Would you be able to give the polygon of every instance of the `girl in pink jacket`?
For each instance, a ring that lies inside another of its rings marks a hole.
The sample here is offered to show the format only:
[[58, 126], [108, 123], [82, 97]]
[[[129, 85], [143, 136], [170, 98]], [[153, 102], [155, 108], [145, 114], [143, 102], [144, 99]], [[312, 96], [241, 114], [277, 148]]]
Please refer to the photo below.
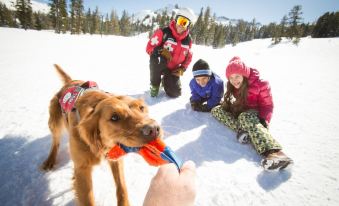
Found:
[[259, 72], [255, 69], [247, 67], [241, 60], [239, 57], [233, 57], [230, 61], [226, 69], [227, 86], [227, 90], [224, 96], [224, 100], [220, 106], [213, 108], [211, 112], [214, 117], [237, 133], [237, 138], [240, 143], [246, 143], [250, 142], [258, 153], [263, 156], [262, 165], [266, 170], [277, 170], [284, 169], [293, 164], [293, 160], [285, 155], [282, 151], [281, 145], [273, 138], [268, 129], [269, 124], [272, 116], [274, 106], [269, 83], [260, 79]]

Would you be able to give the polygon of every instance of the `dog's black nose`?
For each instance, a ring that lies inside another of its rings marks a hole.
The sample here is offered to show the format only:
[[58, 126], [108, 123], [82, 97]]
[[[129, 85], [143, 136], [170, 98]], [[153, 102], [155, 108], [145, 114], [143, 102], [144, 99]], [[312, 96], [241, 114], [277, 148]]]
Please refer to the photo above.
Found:
[[146, 137], [148, 138], [152, 138], [153, 139], [159, 136], [160, 132], [160, 126], [156, 124], [148, 124], [144, 126], [141, 129], [142, 134]]

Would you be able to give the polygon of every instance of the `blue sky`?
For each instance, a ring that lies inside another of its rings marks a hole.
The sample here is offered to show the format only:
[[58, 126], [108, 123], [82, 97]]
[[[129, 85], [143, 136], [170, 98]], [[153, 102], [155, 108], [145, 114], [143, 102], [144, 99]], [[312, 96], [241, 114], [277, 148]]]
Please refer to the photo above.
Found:
[[[339, 11], [339, 0], [208, 0], [171, 0], [173, 1], [165, 0], [88, 0], [84, 0], [85, 8], [89, 8], [94, 9], [97, 5], [102, 13], [109, 13], [113, 9], [117, 11], [120, 16], [124, 8], [130, 14], [132, 14], [147, 9], [153, 10], [165, 7], [165, 6], [170, 4], [174, 5], [177, 4], [181, 7], [189, 7], [193, 9], [197, 15], [202, 7], [206, 8], [210, 6], [212, 13], [216, 13], [219, 16], [223, 16], [236, 19], [242, 19], [250, 21], [254, 18], [260, 23], [265, 24], [272, 22], [280, 22], [283, 16], [288, 14], [291, 9], [296, 5], [301, 5], [302, 9], [304, 22], [313, 22], [324, 13], [328, 11], [330, 12]], [[39, 0], [43, 2], [47, 0]]]

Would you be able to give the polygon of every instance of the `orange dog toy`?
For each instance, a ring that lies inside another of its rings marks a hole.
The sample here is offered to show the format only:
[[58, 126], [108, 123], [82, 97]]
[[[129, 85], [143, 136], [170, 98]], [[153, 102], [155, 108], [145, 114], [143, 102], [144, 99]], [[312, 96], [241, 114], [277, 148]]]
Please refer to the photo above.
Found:
[[166, 145], [160, 138], [156, 138], [156, 139], [150, 142], [144, 146], [142, 147], [128, 147], [124, 145], [120, 144], [119, 144], [115, 146], [106, 154], [106, 158], [110, 160], [116, 160], [128, 153], [133, 152], [140, 154], [144, 159], [147, 163], [153, 166], [157, 166], [168, 163], [174, 163], [177, 167], [179, 171], [182, 165], [182, 161], [178, 158], [170, 147], [166, 146]]

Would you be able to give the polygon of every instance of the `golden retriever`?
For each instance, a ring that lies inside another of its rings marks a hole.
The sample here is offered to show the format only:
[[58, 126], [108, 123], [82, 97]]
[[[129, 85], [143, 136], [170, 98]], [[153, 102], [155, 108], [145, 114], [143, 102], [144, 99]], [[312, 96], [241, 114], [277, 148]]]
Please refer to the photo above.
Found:
[[[95, 201], [93, 196], [92, 179], [91, 173], [94, 165], [98, 164], [105, 156], [112, 147], [119, 143], [132, 147], [140, 147], [162, 135], [162, 131], [157, 122], [148, 116], [148, 109], [143, 100], [134, 98], [127, 96], [118, 96], [96, 89], [89, 89], [82, 93], [75, 101], [74, 108], [69, 112], [65, 112], [61, 107], [60, 98], [62, 98], [67, 89], [73, 86], [81, 87], [86, 82], [77, 80], [72, 80], [70, 76], [63, 71], [60, 66], [54, 65], [64, 83], [63, 87], [54, 96], [50, 101], [49, 112], [49, 120], [48, 124], [52, 135], [53, 140], [48, 158], [41, 164], [41, 169], [46, 170], [51, 170], [55, 164], [61, 136], [63, 128], [66, 128], [69, 134], [69, 145], [71, 157], [74, 164], [74, 187], [76, 200], [78, 205], [94, 205]], [[129, 205], [128, 195], [124, 178], [123, 167], [123, 160], [121, 158], [116, 161], [109, 161], [116, 186], [117, 205], [121, 206], [125, 206]]]

